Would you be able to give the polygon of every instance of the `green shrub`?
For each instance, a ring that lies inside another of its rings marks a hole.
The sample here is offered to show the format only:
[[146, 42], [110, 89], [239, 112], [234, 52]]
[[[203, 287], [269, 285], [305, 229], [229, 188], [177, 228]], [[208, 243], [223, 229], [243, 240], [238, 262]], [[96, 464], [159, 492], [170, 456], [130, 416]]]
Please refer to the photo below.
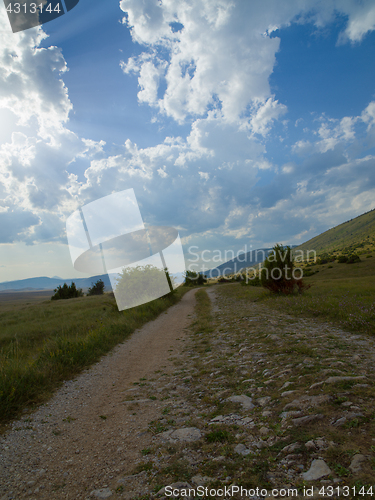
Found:
[[199, 286], [204, 285], [207, 281], [207, 279], [205, 275], [192, 271], [186, 271], [184, 285], [187, 286]]
[[284, 247], [279, 244], [275, 245], [265, 261], [261, 273], [260, 278], [262, 286], [274, 293], [285, 294], [292, 294], [296, 288], [300, 294], [303, 290], [310, 287], [304, 284], [301, 275], [298, 279], [294, 273], [294, 263], [291, 248], [288, 246]]
[[87, 295], [89, 296], [96, 295], [100, 295], [104, 294], [105, 285], [103, 281], [100, 278], [94, 285], [92, 282], [92, 287], [88, 289], [88, 291]]
[[117, 279], [116, 286], [117, 301], [119, 296], [125, 299], [128, 307], [134, 307], [130, 304], [148, 303], [156, 297], [160, 296], [161, 287], [167, 278], [169, 291], [164, 296], [170, 295], [174, 294], [173, 279], [169, 274], [167, 268], [163, 269], [152, 265], [145, 265], [147, 266], [125, 267], [123, 268]]
[[77, 289], [75, 284], [73, 281], [69, 287], [65, 282], [63, 286], [59, 285], [56, 290], [55, 288], [54, 290], [55, 294], [51, 297], [51, 300], [69, 299], [71, 298], [82, 297], [83, 295], [82, 289]]
[[319, 271], [314, 271], [309, 269], [305, 269], [304, 272], [304, 277], [308, 277], [312, 276], [317, 272]]
[[261, 281], [258, 275], [254, 277], [248, 277], [244, 279], [246, 280], [241, 281], [241, 285], [246, 286], [246, 285], [255, 286], [261, 286]]
[[353, 255], [350, 255], [346, 263], [349, 264], [360, 262], [361, 262], [361, 261], [360, 257], [356, 254], [351, 254]]
[[231, 437], [230, 433], [226, 430], [214, 430], [212, 431], [206, 435], [206, 440], [210, 443], [219, 442], [230, 441]]
[[348, 257], [345, 255], [340, 255], [337, 260], [338, 260], [338, 263], [346, 263], [348, 261]]

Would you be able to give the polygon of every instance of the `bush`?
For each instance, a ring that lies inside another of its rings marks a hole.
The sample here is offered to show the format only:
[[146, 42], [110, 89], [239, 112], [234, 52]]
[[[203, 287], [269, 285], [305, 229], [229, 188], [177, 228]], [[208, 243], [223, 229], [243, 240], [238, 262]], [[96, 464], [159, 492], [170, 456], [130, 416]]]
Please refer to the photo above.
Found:
[[92, 282], [92, 287], [88, 289], [88, 293], [87, 294], [88, 296], [97, 295], [103, 295], [104, 293], [105, 286], [104, 282], [100, 279], [94, 284]]
[[75, 284], [73, 281], [69, 287], [65, 282], [63, 286], [59, 285], [56, 290], [55, 288], [54, 290], [55, 294], [51, 297], [51, 300], [69, 299], [71, 298], [82, 297], [83, 295], [82, 289], [77, 289]]
[[305, 289], [309, 288], [310, 285], [306, 286], [303, 282], [302, 277], [298, 278], [294, 277], [294, 263], [290, 246], [284, 247], [278, 244], [273, 247], [273, 251], [268, 256], [264, 263], [261, 273], [260, 278], [262, 286], [274, 293], [289, 294], [293, 293], [296, 288], [300, 294]]
[[351, 254], [353, 255], [350, 255], [346, 263], [349, 264], [360, 262], [361, 262], [361, 261], [360, 257], [356, 254]]
[[254, 277], [250, 278], [249, 277], [245, 280], [241, 281], [241, 285], [246, 286], [246, 285], [255, 286], [261, 286], [261, 281], [258, 275]]
[[338, 260], [338, 263], [346, 263], [348, 261], [348, 257], [344, 255], [340, 255], [337, 260]]
[[204, 285], [207, 281], [207, 279], [205, 275], [192, 271], [186, 271], [184, 285], [187, 286], [199, 286]]
[[[116, 302], [124, 309], [134, 307], [140, 304], [145, 304], [159, 297], [172, 295], [176, 292], [173, 288], [173, 277], [171, 278], [167, 269], [158, 268], [152, 265], [145, 265], [147, 266], [124, 267], [116, 280]], [[167, 283], [165, 279], [167, 277]]]
[[308, 277], [312, 276], [318, 272], [319, 271], [314, 271], [309, 269], [305, 269], [304, 272], [304, 277]]

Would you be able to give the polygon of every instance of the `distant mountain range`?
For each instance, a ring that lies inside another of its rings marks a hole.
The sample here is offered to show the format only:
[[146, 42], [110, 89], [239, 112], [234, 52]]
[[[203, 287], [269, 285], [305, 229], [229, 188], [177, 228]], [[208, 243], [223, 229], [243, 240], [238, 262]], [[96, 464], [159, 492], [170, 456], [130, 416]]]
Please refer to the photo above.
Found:
[[[346, 248], [353, 250], [357, 248], [375, 248], [375, 209], [351, 220], [337, 226], [327, 231], [296, 247], [295, 245], [291, 248], [307, 250], [314, 250], [319, 254], [323, 252], [336, 251], [342, 250]], [[105, 283], [106, 291], [112, 290], [108, 274], [104, 274], [88, 278], [68, 279], [63, 279], [57, 276], [51, 278], [47, 277], [38, 277], [0, 283], [0, 292], [4, 291], [29, 290], [53, 290], [66, 282], [69, 286], [73, 281], [79, 289], [87, 290], [94, 283], [100, 279]], [[264, 260], [272, 248], [261, 248], [263, 249], [252, 250], [226, 262], [208, 271], [201, 272], [209, 277], [217, 277], [225, 275], [237, 273], [244, 268], [255, 266]]]
[[261, 249], [252, 250], [250, 251], [239, 255], [235, 258], [230, 260], [225, 263], [218, 266], [208, 271], [201, 272], [209, 278], [215, 278], [226, 275], [238, 273], [240, 271], [245, 268], [252, 267], [264, 261], [267, 257], [272, 248], [263, 248]]
[[30, 290], [28, 291], [37, 290], [53, 290], [66, 282], [69, 286], [73, 282], [76, 284], [77, 288], [88, 289], [94, 283], [100, 279], [105, 283], [105, 291], [111, 291], [112, 289], [108, 275], [104, 274], [88, 278], [68, 279], [63, 279], [56, 277], [51, 278], [47, 277], [38, 277], [0, 283], [0, 291], [15, 290]]

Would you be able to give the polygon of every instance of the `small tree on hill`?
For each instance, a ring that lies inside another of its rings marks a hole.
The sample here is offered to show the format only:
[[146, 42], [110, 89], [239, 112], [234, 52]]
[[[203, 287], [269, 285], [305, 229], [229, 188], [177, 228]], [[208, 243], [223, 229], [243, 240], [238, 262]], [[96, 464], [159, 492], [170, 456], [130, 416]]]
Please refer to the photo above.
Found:
[[145, 266], [127, 267], [123, 268], [116, 279], [115, 293], [117, 302], [121, 304], [124, 308], [129, 308], [152, 301], [156, 298], [167, 296], [169, 297], [175, 294], [174, 285], [174, 278], [169, 273], [167, 268], [163, 269], [149, 264]]
[[100, 295], [104, 294], [105, 285], [101, 278], [94, 284], [92, 282], [92, 287], [88, 289], [88, 291], [87, 295], [89, 296], [96, 295]]
[[75, 284], [73, 281], [69, 287], [65, 282], [63, 286], [59, 285], [56, 290], [55, 288], [54, 290], [55, 294], [51, 297], [51, 300], [69, 299], [71, 298], [82, 297], [83, 295], [82, 289], [77, 289]]
[[292, 294], [296, 288], [300, 294], [304, 290], [310, 287], [310, 285], [305, 285], [302, 280], [302, 272], [296, 274], [295, 272], [294, 262], [291, 249], [289, 246], [284, 247], [279, 244], [275, 245], [265, 261], [260, 275], [260, 280], [262, 285], [273, 293], [286, 294]]
[[192, 271], [187, 270], [185, 274], [185, 278], [184, 285], [187, 286], [199, 286], [204, 285], [207, 281], [207, 279], [205, 275]]

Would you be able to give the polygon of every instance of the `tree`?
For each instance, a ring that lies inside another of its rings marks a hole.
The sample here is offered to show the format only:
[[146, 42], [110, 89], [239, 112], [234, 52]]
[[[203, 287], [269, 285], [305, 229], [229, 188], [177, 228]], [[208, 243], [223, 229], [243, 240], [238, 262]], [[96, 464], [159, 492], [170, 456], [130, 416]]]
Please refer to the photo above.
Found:
[[87, 295], [89, 296], [96, 295], [100, 295], [104, 294], [104, 290], [105, 286], [104, 282], [100, 279], [94, 284], [92, 282], [92, 287], [88, 289], [88, 291]]
[[261, 271], [260, 278], [262, 286], [274, 293], [285, 294], [292, 294], [296, 288], [300, 294], [301, 292], [312, 285], [305, 285], [302, 280], [302, 271], [297, 273], [294, 271], [298, 271], [294, 266], [294, 262], [291, 249], [288, 245], [285, 247], [279, 244], [276, 244], [264, 262], [263, 267]]
[[82, 297], [83, 295], [82, 289], [77, 289], [75, 284], [73, 281], [69, 287], [65, 282], [63, 286], [59, 285], [56, 290], [55, 288], [54, 290], [55, 294], [51, 297], [51, 300], [69, 299], [70, 298]]
[[117, 279], [115, 290], [116, 302], [121, 305], [121, 309], [133, 307], [140, 304], [144, 304], [165, 295], [171, 295], [175, 293], [173, 286], [173, 277], [170, 276], [167, 268], [163, 269], [150, 265], [145, 266], [127, 267], [122, 270]]
[[207, 279], [205, 275], [192, 271], [186, 271], [184, 285], [187, 286], [199, 286], [204, 285], [207, 281]]

